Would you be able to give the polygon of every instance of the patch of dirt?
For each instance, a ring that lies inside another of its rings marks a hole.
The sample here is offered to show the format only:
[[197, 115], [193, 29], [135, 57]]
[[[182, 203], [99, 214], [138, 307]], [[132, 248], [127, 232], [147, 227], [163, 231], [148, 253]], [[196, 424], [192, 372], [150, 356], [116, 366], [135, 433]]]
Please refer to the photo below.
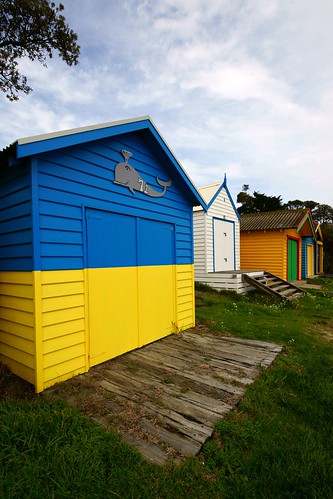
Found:
[[7, 398], [14, 399], [19, 399], [30, 400], [36, 398], [37, 394], [35, 393], [34, 386], [29, 383], [11, 372], [8, 367], [1, 363], [0, 364], [0, 402], [4, 402]]
[[330, 325], [324, 325], [316, 324], [314, 328], [314, 331], [322, 335], [327, 341], [332, 342], [333, 340], [333, 327], [330, 327]]

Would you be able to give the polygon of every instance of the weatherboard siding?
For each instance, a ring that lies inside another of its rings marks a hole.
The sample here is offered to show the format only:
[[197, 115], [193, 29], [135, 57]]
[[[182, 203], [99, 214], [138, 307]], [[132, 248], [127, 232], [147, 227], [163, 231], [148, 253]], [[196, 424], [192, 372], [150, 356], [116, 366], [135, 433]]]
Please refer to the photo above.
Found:
[[35, 383], [35, 320], [34, 277], [32, 272], [0, 272], [0, 358], [1, 362], [8, 366], [19, 375], [31, 383]]
[[207, 265], [206, 252], [206, 213], [202, 210], [198, 211], [194, 211], [193, 214], [194, 240], [194, 251], [195, 273], [196, 275], [206, 272]]
[[[57, 382], [63, 381], [88, 370], [89, 366], [99, 362], [89, 362], [89, 347], [88, 334], [97, 334], [94, 328], [90, 329], [88, 322], [88, 296], [86, 292], [92, 280], [91, 272], [101, 271], [103, 275], [108, 269], [22, 272], [5, 272], [0, 275], [2, 280], [0, 301], [1, 313], [1, 330], [0, 334], [1, 354], [1, 361], [10, 367], [14, 372], [35, 385], [37, 393]], [[168, 271], [168, 266], [157, 267], [139, 267], [143, 279], [138, 282], [136, 267], [127, 269], [133, 274], [133, 286], [140, 286], [141, 318], [149, 318], [150, 328], [142, 327], [144, 334], [140, 340], [136, 340], [132, 348], [136, 348], [157, 339], [156, 334], [160, 330], [160, 337], [195, 326], [194, 305], [193, 265], [172, 266], [176, 284], [176, 297], [171, 290], [165, 290], [165, 279], [162, 274]], [[121, 340], [121, 351], [114, 350], [111, 358], [129, 350], [123, 336], [135, 334], [137, 324], [134, 314], [128, 314], [128, 300], [124, 298], [123, 304], [125, 308], [121, 314], [117, 305], [112, 322], [112, 331], [123, 330], [117, 341]], [[110, 279], [105, 287], [100, 288], [97, 303], [106, 295], [113, 292], [116, 286], [115, 273], [119, 273], [119, 282], [124, 286], [124, 269], [109, 269]], [[162, 329], [160, 317], [166, 307], [166, 300], [176, 299], [170, 306], [175, 310], [173, 320], [167, 319], [166, 330]], [[152, 307], [151, 290], [158, 275], [163, 298]], [[129, 315], [135, 319], [131, 327], [125, 329]], [[90, 311], [91, 316], [96, 315], [95, 306]], [[106, 327], [101, 323], [103, 336]], [[146, 283], [143, 289], [141, 283]]]
[[41, 390], [57, 382], [62, 381], [87, 370], [87, 319], [86, 315], [85, 276], [83, 270], [68, 270], [66, 271], [50, 271], [40, 272], [41, 323], [42, 333], [41, 337], [42, 345], [42, 365], [40, 371], [40, 379]]
[[[247, 231], [243, 230], [241, 233], [241, 270], [265, 270], [285, 280], [288, 280], [288, 237], [292, 238], [300, 242], [300, 238], [295, 229], [283, 229], [279, 230], [253, 231]], [[298, 246], [298, 276], [301, 276], [301, 263], [302, 259], [301, 250], [301, 243]]]
[[1, 192], [0, 227], [0, 269], [18, 271], [32, 270], [33, 266], [32, 216], [32, 202], [31, 179], [29, 170], [27, 165], [17, 167], [13, 166], [12, 168], [2, 171], [0, 183]]
[[194, 287], [194, 264], [190, 265], [176, 265], [176, 317], [175, 332], [195, 326], [195, 307], [194, 300], [195, 302]]
[[[314, 239], [311, 237], [303, 237], [302, 240], [302, 264], [301, 266], [302, 278], [307, 278], [305, 277], [313, 276], [315, 273], [315, 246]], [[313, 252], [311, 264], [312, 271], [309, 275], [308, 262], [310, 257], [309, 253], [309, 249], [308, 247], [309, 245], [313, 247]]]
[[285, 279], [284, 258], [281, 259], [281, 251], [283, 251], [284, 231], [253, 231], [249, 233], [245, 231], [242, 231], [241, 236], [241, 247], [240, 256], [241, 270], [265, 270]]
[[83, 268], [85, 264], [84, 243], [85, 232], [84, 207], [175, 223], [176, 227], [175, 247], [178, 263], [188, 264], [193, 262], [193, 254], [191, 238], [192, 210], [183, 200], [181, 191], [173, 183], [162, 198], [151, 198], [135, 191], [133, 195], [128, 188], [113, 183], [115, 165], [123, 160], [119, 152], [119, 148], [125, 148], [133, 152], [132, 164], [145, 181], [156, 190], [163, 190], [156, 182], [156, 177], [168, 180], [166, 172], [159, 165], [142, 142], [141, 147], [147, 151], [145, 155], [138, 152], [136, 142], [129, 133], [120, 145], [116, 139], [105, 139], [97, 143], [43, 154], [38, 162], [40, 218], [41, 269], [46, 270]]

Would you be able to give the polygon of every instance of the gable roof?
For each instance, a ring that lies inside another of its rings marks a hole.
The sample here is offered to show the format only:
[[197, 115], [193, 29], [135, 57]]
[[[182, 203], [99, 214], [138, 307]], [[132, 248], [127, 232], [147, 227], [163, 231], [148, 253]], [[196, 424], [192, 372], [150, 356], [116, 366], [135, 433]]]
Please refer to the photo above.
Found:
[[[228, 196], [230, 202], [239, 220], [240, 220], [240, 216], [234, 203], [228, 188], [227, 185], [227, 178], [225, 173], [223, 182], [219, 182], [198, 188], [199, 192], [206, 204], [208, 210], [222, 190], [224, 188]], [[197, 210], [201, 210], [201, 207], [198, 207]]]
[[241, 223], [240, 230], [243, 231], [277, 230], [282, 229], [295, 228], [297, 232], [301, 231], [305, 224], [307, 225], [309, 229], [304, 235], [312, 235], [315, 239], [315, 228], [310, 209], [298, 209], [296, 210], [281, 210], [266, 212], [261, 212], [241, 215]]
[[201, 205], [206, 210], [206, 204], [190, 178], [181, 165], [148, 115], [135, 118], [93, 125], [29, 137], [18, 139], [9, 146], [0, 152], [0, 159], [5, 160], [8, 165], [14, 166], [20, 159], [55, 150], [122, 134], [132, 132], [139, 132], [144, 134], [146, 140], [154, 147], [159, 146], [159, 150], [176, 171], [183, 182], [186, 189], [190, 196], [193, 206]]

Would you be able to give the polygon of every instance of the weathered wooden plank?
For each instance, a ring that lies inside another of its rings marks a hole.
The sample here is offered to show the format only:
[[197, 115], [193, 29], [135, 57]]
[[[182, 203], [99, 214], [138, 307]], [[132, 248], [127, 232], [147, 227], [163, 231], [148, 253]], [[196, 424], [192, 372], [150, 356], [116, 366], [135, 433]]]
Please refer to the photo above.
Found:
[[239, 345], [246, 347], [249, 347], [249, 351], [261, 350], [265, 352], [279, 352], [283, 349], [283, 345], [256, 340], [251, 340], [240, 338], [233, 337], [229, 336], [222, 336], [200, 335], [191, 331], [187, 331], [183, 333], [185, 339], [195, 340], [198, 339], [203, 339], [207, 340], [211, 344], [215, 344], [216, 347], [220, 346], [227, 347], [227, 344], [232, 345], [232, 344]]
[[[200, 367], [204, 366], [221, 370], [223, 371], [223, 378], [228, 379], [237, 383], [247, 384], [251, 384], [258, 374], [258, 369], [254, 366], [242, 366], [241, 368], [239, 361], [234, 361], [217, 359], [215, 352], [201, 352], [199, 357], [198, 354], [198, 348], [195, 349], [196, 354], [194, 356], [187, 346], [185, 351], [184, 345], [180, 345], [180, 348], [175, 348], [171, 345], [168, 345], [167, 349], [163, 351], [163, 347], [156, 346], [153, 350], [165, 355], [166, 352], [171, 363], [173, 358], [175, 359], [174, 364], [181, 361], [183, 366], [185, 361], [190, 362], [193, 366], [197, 364]], [[184, 358], [180, 358], [182, 354]]]
[[205, 425], [213, 427], [215, 424], [221, 417], [219, 414], [200, 407], [186, 401], [182, 399], [178, 399], [164, 395], [159, 398], [159, 403], [165, 407], [174, 410], [188, 418], [189, 418]]
[[[146, 460], [155, 464], [164, 465], [168, 461], [172, 459], [171, 457], [167, 455], [165, 451], [158, 446], [151, 443], [145, 440], [137, 438], [132, 435], [126, 433], [121, 435], [121, 439], [125, 441], [140, 451], [140, 452]], [[174, 462], [179, 462], [179, 456], [172, 460], [176, 461]]]
[[212, 345], [214, 349], [222, 347], [228, 348], [228, 346], [235, 346], [244, 347], [244, 351], [254, 351], [259, 350], [267, 352], [274, 351], [278, 348], [279, 350], [283, 347], [281, 345], [273, 344], [266, 342], [255, 340], [249, 340], [227, 336], [214, 336], [206, 334], [198, 334], [187, 331], [182, 333], [184, 341], [188, 340], [193, 341], [196, 343], [199, 342], [206, 345]]
[[196, 441], [202, 444], [212, 435], [212, 427], [188, 419], [183, 416], [176, 411], [159, 406], [157, 406], [150, 402], [147, 401], [142, 403], [142, 407], [149, 412], [154, 415], [159, 417], [166, 424], [175, 429], [182, 434], [186, 435]]
[[[249, 368], [257, 367], [265, 358], [272, 354], [256, 350], [255, 348], [252, 350], [246, 347], [239, 347], [227, 344], [223, 349], [220, 344], [210, 343], [208, 339], [196, 338], [192, 341], [192, 349], [193, 347], [193, 343], [197, 343], [196, 348], [198, 352], [198, 346], [201, 355], [200, 357], [192, 356], [193, 361], [210, 357], [223, 362], [233, 362], [235, 365], [242, 366]], [[189, 346], [185, 340], [185, 345], [183, 345], [182, 349], [189, 352], [183, 357], [190, 361], [190, 357], [191, 346]], [[158, 351], [156, 346], [154, 346], [155, 351]]]
[[[150, 384], [156, 388], [160, 388], [161, 393], [164, 396], [159, 398], [167, 407], [175, 409], [179, 412], [189, 415], [193, 418], [199, 418], [198, 420], [203, 422], [211, 418], [214, 424], [216, 420], [216, 414], [219, 418], [232, 409], [232, 405], [226, 403], [203, 394], [197, 393], [191, 390], [184, 391], [184, 387], [173, 383], [170, 385], [166, 385], [155, 380], [150, 380]], [[118, 372], [112, 372], [108, 371], [107, 378], [101, 381], [100, 385], [109, 391], [133, 401], [140, 400], [138, 394], [139, 392], [150, 399], [152, 394], [150, 389], [147, 390], [146, 383], [132, 378], [133, 374], [128, 372], [129, 376]], [[193, 405], [191, 409], [184, 409], [184, 403]]]
[[224, 402], [215, 399], [199, 393], [189, 390], [188, 392], [179, 394], [179, 398], [180, 398], [200, 407], [204, 407], [211, 411], [220, 415], [220, 416], [225, 414], [231, 410], [232, 410], [233, 406]]
[[123, 385], [119, 385], [119, 383], [110, 381], [111, 380], [101, 380], [100, 382], [100, 386], [104, 388], [109, 392], [113, 393], [129, 400], [131, 400], [135, 402], [139, 400], [139, 395], [137, 395], [131, 391], [128, 391], [124, 390], [124, 386]]
[[209, 346], [213, 352], [215, 348], [215, 357], [217, 358], [230, 360], [231, 359], [243, 364], [250, 366], [257, 366], [264, 361], [267, 355], [266, 351], [258, 350], [255, 348], [251, 349], [250, 347], [227, 343], [222, 345], [211, 341], [211, 338], [194, 336], [193, 341], [202, 347], [204, 355], [207, 355], [208, 350]]
[[[224, 336], [222, 337], [218, 336], [214, 336], [214, 338], [218, 341], [223, 340], [221, 341], [232, 343], [237, 343], [247, 345], [251, 345], [264, 348], [268, 351], [275, 351], [276, 347], [280, 351], [283, 347], [283, 345], [268, 342], [257, 340], [253, 340], [241, 338], [239, 338], [231, 336]], [[197, 336], [198, 335], [189, 331], [185, 333], [187, 336], [192, 337], [193, 335]]]
[[172, 372], [177, 373], [181, 377], [193, 380], [206, 385], [212, 386], [221, 390], [229, 394], [241, 394], [244, 392], [244, 388], [224, 383], [218, 380], [218, 376], [214, 377], [204, 374], [199, 375], [194, 373], [187, 369], [183, 366], [173, 367], [169, 360], [161, 355], [154, 354], [153, 356], [143, 350], [139, 351], [133, 352], [133, 358], [144, 359], [148, 360], [151, 365], [160, 366], [168, 366], [171, 374]]
[[201, 447], [201, 443], [197, 442], [192, 439], [180, 434], [169, 431], [159, 426], [154, 425], [149, 419], [145, 418], [141, 418], [139, 423], [140, 427], [143, 431], [148, 433], [156, 437], [162, 444], [166, 444], [178, 451], [184, 456], [189, 455], [194, 455], [198, 453]]

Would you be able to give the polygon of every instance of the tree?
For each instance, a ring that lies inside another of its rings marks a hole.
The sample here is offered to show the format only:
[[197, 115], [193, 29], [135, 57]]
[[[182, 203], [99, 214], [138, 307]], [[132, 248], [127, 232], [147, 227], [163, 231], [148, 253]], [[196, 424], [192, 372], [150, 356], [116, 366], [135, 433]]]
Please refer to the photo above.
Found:
[[314, 208], [312, 212], [313, 216], [314, 219], [317, 224], [333, 224], [333, 207], [330, 206], [326, 204], [321, 204], [317, 203], [316, 207]]
[[60, 57], [70, 66], [77, 64], [80, 52], [80, 48], [77, 42], [77, 35], [67, 24], [65, 18], [61, 13], [65, 8], [61, 3], [57, 6], [48, 0], [0, 0], [0, 88], [9, 100], [14, 101], [19, 99], [19, 91], [27, 94], [33, 90], [27, 83], [27, 78], [19, 72], [18, 63], [21, 58], [27, 57], [32, 61], [37, 60], [45, 67], [47, 57], [52, 58], [54, 51], [58, 51]]
[[242, 191], [237, 196], [237, 203], [241, 203], [241, 207], [237, 209], [239, 213], [242, 214], [252, 213], [266, 211], [275, 211], [283, 208], [281, 196], [267, 196], [263, 194], [258, 191], [254, 191], [253, 196], [249, 194], [248, 195], [249, 185], [244, 183]]
[[324, 223], [321, 227], [324, 243], [324, 272], [328, 274], [333, 274], [333, 223]]
[[304, 203], [303, 201], [297, 199], [295, 200], [291, 200], [286, 203], [283, 205], [283, 209], [288, 209], [292, 210], [305, 208]]
[[248, 184], [244, 184], [242, 188], [242, 190], [237, 196], [237, 203], [238, 203], [242, 204], [242, 208], [244, 206], [249, 206], [251, 205], [253, 201], [253, 197], [247, 192], [249, 190], [249, 186]]

